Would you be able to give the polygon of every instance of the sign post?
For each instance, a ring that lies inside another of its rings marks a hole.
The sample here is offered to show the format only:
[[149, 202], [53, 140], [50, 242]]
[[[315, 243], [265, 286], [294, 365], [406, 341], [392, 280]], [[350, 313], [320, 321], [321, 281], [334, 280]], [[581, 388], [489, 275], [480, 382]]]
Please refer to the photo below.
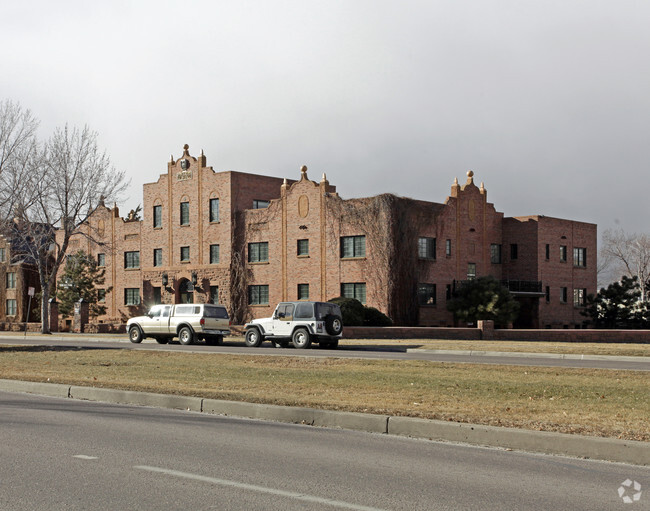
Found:
[[35, 288], [33, 287], [29, 287], [28, 290], [28, 296], [29, 296], [27, 312], [25, 320], [24, 337], [26, 337], [27, 329], [27, 325], [29, 317], [31, 306], [31, 302], [32, 298], [35, 294]]

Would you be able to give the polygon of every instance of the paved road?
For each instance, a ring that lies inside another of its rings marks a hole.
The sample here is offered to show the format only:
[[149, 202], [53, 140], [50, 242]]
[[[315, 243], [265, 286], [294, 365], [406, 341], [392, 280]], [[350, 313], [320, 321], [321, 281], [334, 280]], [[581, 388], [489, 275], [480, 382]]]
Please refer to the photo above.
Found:
[[[619, 464], [536, 455], [362, 433], [203, 415], [189, 412], [114, 405], [0, 392], [0, 457], [0, 510], [11, 511], [42, 509], [86, 510], [90, 509], [231, 510], [319, 510], [323, 509], [384, 510], [539, 510], [560, 509], [583, 510], [650, 509], [650, 468]], [[632, 505], [625, 504], [617, 489], [627, 480], [632, 481], [623, 496], [633, 498], [635, 481], [643, 487], [640, 500]]]
[[426, 350], [413, 350], [406, 353], [406, 347], [397, 345], [364, 344], [360, 340], [358, 345], [345, 345], [336, 350], [324, 350], [316, 347], [308, 350], [297, 350], [292, 348], [280, 349], [272, 348], [269, 342], [258, 348], [248, 348], [241, 342], [227, 340], [223, 346], [209, 346], [202, 344], [183, 346], [175, 342], [164, 346], [148, 339], [140, 344], [132, 344], [125, 338], [101, 337], [76, 340], [16, 335], [12, 336], [4, 334], [0, 339], [0, 344], [67, 346], [114, 349], [168, 350], [185, 352], [194, 351], [199, 352], [256, 355], [291, 356], [323, 357], [334, 356], [344, 358], [380, 359], [389, 360], [424, 360], [453, 363], [473, 363], [528, 366], [590, 368], [650, 371], [650, 361], [647, 357], [637, 360], [627, 360], [631, 357], [602, 359], [587, 358], [583, 359], [572, 359], [550, 358], [533, 354], [523, 355], [519, 353], [511, 355], [485, 356], [477, 354], [463, 354], [437, 353]]

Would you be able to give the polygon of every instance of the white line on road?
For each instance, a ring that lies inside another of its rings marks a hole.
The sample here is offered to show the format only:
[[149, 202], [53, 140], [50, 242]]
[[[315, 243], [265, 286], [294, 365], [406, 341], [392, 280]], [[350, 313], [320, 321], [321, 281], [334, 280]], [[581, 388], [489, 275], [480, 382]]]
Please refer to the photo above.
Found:
[[227, 486], [246, 490], [253, 491], [291, 498], [304, 501], [360, 511], [384, 511], [378, 508], [363, 506], [341, 501], [281, 490], [243, 483], [204, 476], [156, 467], [146, 466], [135, 466], [136, 469], [165, 474], [173, 476], [205, 482], [223, 486]]
[[80, 459], [89, 460], [94, 460], [99, 458], [91, 456], [85, 455], [74, 455], [73, 457]]

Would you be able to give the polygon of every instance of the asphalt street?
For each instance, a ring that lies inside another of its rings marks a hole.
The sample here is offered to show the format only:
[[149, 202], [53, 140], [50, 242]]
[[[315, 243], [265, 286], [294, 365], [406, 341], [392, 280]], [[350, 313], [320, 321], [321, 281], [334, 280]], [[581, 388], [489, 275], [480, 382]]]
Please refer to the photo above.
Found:
[[91, 509], [232, 510], [302, 510], [331, 509], [376, 510], [537, 510], [561, 509], [582, 510], [650, 509], [650, 468], [646, 467], [531, 454], [340, 430], [239, 419], [174, 410], [105, 404], [15, 393], [0, 392], [0, 457], [0, 509], [10, 511], [42, 509], [87, 510]]
[[361, 340], [357, 343], [344, 345], [335, 350], [328, 350], [316, 348], [301, 350], [291, 348], [277, 349], [266, 343], [257, 348], [248, 348], [241, 342], [226, 338], [224, 345], [218, 346], [208, 346], [202, 343], [184, 347], [177, 342], [161, 345], [148, 338], [140, 344], [133, 344], [125, 337], [86, 334], [82, 336], [41, 336], [14, 334], [5, 334], [0, 337], [0, 344], [9, 345], [39, 345], [115, 349], [167, 350], [185, 352], [221, 353], [253, 355], [329, 357], [398, 360], [427, 360], [437, 362], [553, 367], [591, 368], [621, 370], [650, 371], [650, 357], [616, 357], [586, 356], [578, 358], [562, 358], [558, 355], [513, 353], [451, 352], [440, 352], [424, 349], [407, 350], [406, 346], [366, 343]]

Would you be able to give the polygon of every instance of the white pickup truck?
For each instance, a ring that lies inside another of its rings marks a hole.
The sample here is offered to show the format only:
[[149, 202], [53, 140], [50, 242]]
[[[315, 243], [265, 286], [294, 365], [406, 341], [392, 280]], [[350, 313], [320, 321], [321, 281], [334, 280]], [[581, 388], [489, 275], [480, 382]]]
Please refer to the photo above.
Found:
[[129, 319], [127, 323], [127, 329], [130, 341], [134, 343], [139, 343], [146, 337], [152, 338], [161, 344], [165, 344], [175, 337], [179, 338], [180, 343], [185, 345], [194, 343], [198, 339], [203, 340], [208, 344], [221, 344], [224, 335], [230, 335], [230, 323], [227, 311], [224, 306], [211, 304], [183, 304], [169, 305], [164, 304], [153, 306], [146, 316], [141, 316]]

